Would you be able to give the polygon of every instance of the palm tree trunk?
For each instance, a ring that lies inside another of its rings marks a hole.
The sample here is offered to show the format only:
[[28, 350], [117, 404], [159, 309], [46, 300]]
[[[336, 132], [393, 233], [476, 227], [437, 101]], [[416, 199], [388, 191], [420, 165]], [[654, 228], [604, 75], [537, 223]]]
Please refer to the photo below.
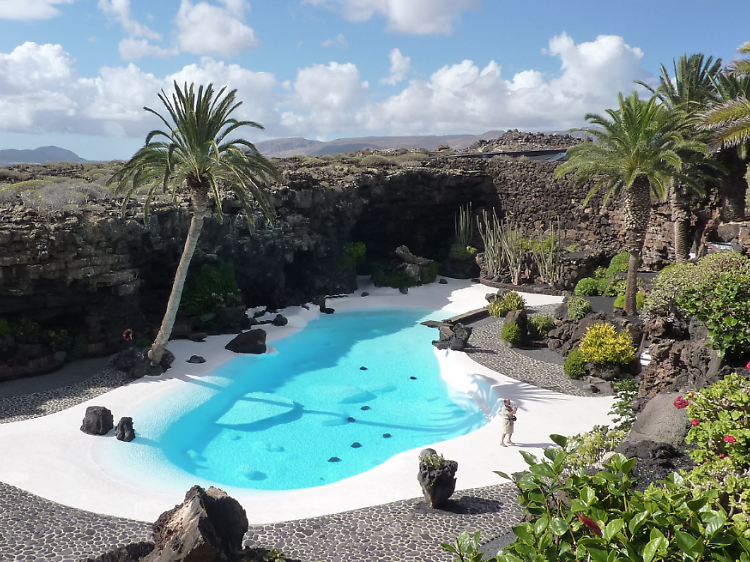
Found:
[[627, 275], [625, 301], [625, 314], [632, 316], [637, 314], [636, 296], [637, 290], [637, 273], [651, 213], [650, 186], [649, 181], [643, 176], [639, 176], [625, 192], [625, 207], [626, 249], [630, 255]]
[[681, 262], [686, 261], [689, 256], [688, 238], [690, 221], [689, 218], [689, 208], [683, 187], [674, 179], [670, 183], [669, 194], [672, 222], [673, 220], [674, 236], [675, 262]]
[[736, 150], [727, 150], [719, 153], [721, 157], [720, 162], [727, 168], [727, 173], [724, 177], [719, 187], [719, 191], [721, 208], [721, 218], [723, 222], [729, 222], [744, 217], [745, 211], [745, 200], [748, 183], [745, 176], [747, 172], [747, 164], [737, 155]]
[[207, 208], [208, 199], [206, 193], [196, 188], [192, 193], [192, 219], [183, 251], [175, 276], [166, 311], [160, 329], [148, 355], [152, 363], [156, 364], [160, 362], [165, 351], [174, 325], [190, 263], [194, 253], [202, 228]]

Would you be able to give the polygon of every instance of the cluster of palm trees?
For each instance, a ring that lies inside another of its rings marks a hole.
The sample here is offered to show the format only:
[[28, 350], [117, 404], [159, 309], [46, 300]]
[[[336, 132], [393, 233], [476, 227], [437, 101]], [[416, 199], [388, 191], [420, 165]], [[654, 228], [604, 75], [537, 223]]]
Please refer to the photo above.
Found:
[[[722, 204], [721, 218], [726, 221], [744, 216], [750, 120], [750, 60], [744, 58], [722, 69], [722, 61], [696, 54], [674, 60], [674, 76], [662, 64], [659, 84], [655, 87], [642, 83], [653, 94], [649, 100], [641, 99], [635, 91], [628, 97], [619, 94], [619, 108], [606, 111], [607, 116], [591, 114], [585, 116], [592, 126], [581, 130], [598, 141], [581, 144], [568, 151], [568, 160], [556, 169], [557, 177], [573, 174], [576, 185], [593, 182], [586, 199], [603, 190], [605, 203], [611, 197], [622, 197], [626, 231], [625, 248], [630, 255], [627, 278], [625, 308], [627, 314], [636, 313], [637, 271], [650, 218], [652, 199], [669, 200], [674, 224], [676, 262], [687, 259], [691, 202], [711, 188], [716, 188]], [[740, 48], [741, 53], [750, 53], [750, 42]]]

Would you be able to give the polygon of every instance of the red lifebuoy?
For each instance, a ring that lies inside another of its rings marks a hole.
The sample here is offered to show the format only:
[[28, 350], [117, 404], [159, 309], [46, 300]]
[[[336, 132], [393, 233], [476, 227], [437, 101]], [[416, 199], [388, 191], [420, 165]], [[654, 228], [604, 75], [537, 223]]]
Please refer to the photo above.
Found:
[[123, 341], [132, 341], [133, 339], [133, 330], [131, 329], [126, 329], [123, 333], [122, 335]]

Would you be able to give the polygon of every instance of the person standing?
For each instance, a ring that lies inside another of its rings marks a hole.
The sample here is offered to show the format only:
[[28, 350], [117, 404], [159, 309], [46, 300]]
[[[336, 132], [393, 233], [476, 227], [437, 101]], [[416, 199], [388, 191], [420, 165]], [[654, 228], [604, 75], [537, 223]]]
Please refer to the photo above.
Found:
[[515, 445], [515, 444], [512, 440], [512, 435], [514, 431], [514, 423], [516, 420], [516, 413], [519, 406], [511, 407], [511, 399], [506, 398], [500, 414], [502, 419], [503, 427], [502, 426], [501, 446], [506, 447], [505, 439], [507, 434], [508, 440], [508, 444]]

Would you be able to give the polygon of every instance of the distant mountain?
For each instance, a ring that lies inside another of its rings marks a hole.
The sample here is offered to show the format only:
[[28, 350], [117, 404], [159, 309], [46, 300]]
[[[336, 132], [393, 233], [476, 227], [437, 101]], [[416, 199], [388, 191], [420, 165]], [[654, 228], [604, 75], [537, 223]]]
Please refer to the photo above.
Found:
[[0, 150], [0, 166], [5, 166], [13, 164], [26, 163], [44, 164], [50, 162], [87, 162], [71, 151], [54, 146], [38, 147], [32, 150], [28, 149], [21, 150], [13, 149], [8, 149]]
[[501, 136], [504, 131], [491, 131], [478, 135], [408, 136], [376, 137], [364, 137], [344, 138], [326, 142], [314, 141], [302, 138], [287, 138], [264, 141], [255, 144], [256, 148], [267, 157], [285, 158], [293, 155], [314, 156], [351, 152], [368, 148], [376, 150], [407, 148], [423, 148], [429, 150], [435, 150], [442, 145], [447, 145], [454, 149], [464, 149], [480, 139], [486, 140]]

